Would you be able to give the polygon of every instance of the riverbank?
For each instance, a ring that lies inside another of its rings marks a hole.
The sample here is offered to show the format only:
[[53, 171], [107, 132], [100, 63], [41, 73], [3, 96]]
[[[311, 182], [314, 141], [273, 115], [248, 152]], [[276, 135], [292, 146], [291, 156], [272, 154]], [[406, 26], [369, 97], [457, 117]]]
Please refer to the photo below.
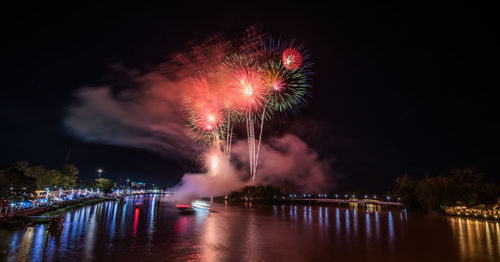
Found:
[[450, 217], [466, 219], [475, 220], [483, 222], [488, 222], [499, 223], [500, 221], [500, 220], [497, 215], [497, 218], [493, 217], [486, 217], [478, 215], [474, 215], [458, 214], [452, 214], [444, 213], [445, 216]]
[[491, 219], [487, 218], [475, 217], [468, 216], [454, 215], [447, 215], [445, 214], [444, 216], [455, 218], [459, 218], [467, 220], [477, 221], [481, 222], [498, 223], [500, 222], [500, 220]]
[[50, 221], [50, 217], [58, 214], [62, 214], [69, 211], [79, 208], [96, 204], [103, 202], [114, 200], [114, 198], [100, 197], [96, 197], [98, 198], [84, 199], [83, 201], [79, 201], [71, 203], [64, 204], [60, 204], [35, 210], [29, 213], [29, 215], [11, 217], [9, 218], [5, 218], [0, 220], [0, 230], [13, 230], [18, 229], [31, 224], [45, 224]]
[[63, 207], [50, 211], [44, 213], [40, 216], [53, 216], [55, 215], [64, 213], [68, 211], [83, 207], [108, 201], [115, 200], [114, 198], [100, 197], [101, 198], [96, 198], [77, 203]]
[[491, 206], [480, 205], [482, 206], [474, 208], [463, 206], [454, 206], [446, 207], [445, 214], [449, 216], [456, 217], [481, 220], [484, 221], [500, 222], [500, 209], [498, 208], [498, 204]]

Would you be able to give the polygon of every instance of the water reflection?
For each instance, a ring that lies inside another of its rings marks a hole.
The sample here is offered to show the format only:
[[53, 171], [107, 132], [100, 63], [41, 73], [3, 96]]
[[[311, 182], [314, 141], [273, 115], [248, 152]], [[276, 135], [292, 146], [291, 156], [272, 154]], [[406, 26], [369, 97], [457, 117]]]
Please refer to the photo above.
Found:
[[354, 233], [354, 237], [357, 237], [358, 231], [357, 233], [358, 222], [357, 220], [358, 216], [357, 212], [357, 208], [356, 206], [353, 210], [353, 223]]
[[[119, 261], [155, 260], [248, 261], [332, 261], [351, 261], [364, 260], [387, 261], [403, 261], [410, 257], [415, 261], [500, 261], [500, 223], [437, 216], [410, 214], [403, 210], [382, 208], [376, 205], [357, 206], [353, 205], [345, 206], [285, 205], [271, 206], [214, 204], [212, 212], [201, 209], [190, 215], [183, 215], [160, 196], [138, 196], [127, 199], [126, 203], [108, 202], [68, 212], [61, 232], [55, 235], [47, 233], [45, 226], [32, 227], [2, 235], [0, 239], [0, 261], [36, 261], [107, 260], [111, 259]], [[136, 208], [135, 202], [142, 203]]]
[[499, 222], [484, 222], [463, 218], [454, 218], [448, 218], [453, 232], [453, 236], [457, 242], [459, 253], [459, 260], [462, 261], [477, 260], [478, 258], [483, 261], [498, 261], [500, 254], [500, 239]]
[[100, 209], [100, 207], [105, 204], [101, 204], [94, 207], [88, 207], [89, 213], [91, 213], [90, 218], [86, 221], [89, 221], [87, 223], [88, 229], [85, 235], [85, 246], [84, 244], [85, 249], [84, 251], [85, 259], [90, 260], [94, 259], [93, 258], [94, 252], [93, 254], [96, 235], [96, 228], [97, 226], [96, 221], [97, 209]]
[[336, 222], [335, 220], [336, 226], [336, 235], [338, 241], [340, 237], [341, 228], [340, 230], [340, 215], [338, 206], [335, 210], [335, 214]]
[[345, 210], [345, 220], [344, 218], [345, 226], [345, 236], [346, 238], [350, 238], [350, 214], [349, 209], [345, 209], [344, 212]]
[[387, 218], [388, 224], [388, 236], [390, 244], [391, 247], [394, 241], [394, 223], [392, 213], [390, 210], [388, 213], [388, 220]]
[[370, 220], [370, 215], [371, 214], [367, 213], [365, 215], [365, 227], [366, 237], [367, 241], [369, 241], [371, 237], [371, 233]]
[[380, 230], [381, 226], [379, 222], [379, 211], [375, 210], [374, 214], [375, 218], [375, 226], [374, 224], [375, 230], [375, 237], [377, 241], [378, 241], [380, 234]]

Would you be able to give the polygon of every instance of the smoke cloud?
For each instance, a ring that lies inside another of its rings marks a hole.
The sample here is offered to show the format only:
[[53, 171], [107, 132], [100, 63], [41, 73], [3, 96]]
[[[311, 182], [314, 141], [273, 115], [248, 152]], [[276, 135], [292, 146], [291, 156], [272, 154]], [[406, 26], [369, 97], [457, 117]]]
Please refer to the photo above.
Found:
[[[331, 173], [330, 165], [329, 161], [320, 159], [317, 153], [313, 150], [301, 139], [291, 134], [286, 134], [281, 137], [273, 137], [269, 139], [267, 143], [262, 143], [258, 163], [258, 174], [255, 181], [259, 184], [289, 184], [294, 185], [303, 190], [318, 192], [327, 189], [331, 186], [328, 178]], [[239, 140], [234, 146], [233, 152], [238, 159], [245, 164], [248, 160], [248, 151], [246, 141]]]
[[[232, 191], [237, 190], [247, 184], [243, 178], [241, 170], [236, 169], [226, 161], [223, 154], [215, 148], [204, 153], [202, 157], [208, 165], [215, 165], [208, 173], [192, 174], [189, 173], [184, 175], [180, 183], [175, 187], [169, 190], [177, 193], [168, 200], [179, 201], [190, 201], [202, 197], [219, 196], [224, 195]], [[215, 161], [215, 164], [210, 162]], [[211, 167], [207, 167], [208, 170]]]
[[[329, 161], [320, 159], [317, 153], [310, 148], [303, 140], [291, 134], [286, 134], [281, 137], [270, 138], [268, 143], [262, 143], [257, 174], [255, 184], [270, 185], [289, 185], [305, 192], [321, 192], [331, 187], [331, 170]], [[243, 140], [238, 140], [233, 146], [233, 161], [230, 165], [221, 160], [217, 169], [217, 174], [208, 173], [196, 174], [185, 174], [178, 186], [170, 189], [178, 194], [172, 199], [185, 201], [202, 197], [219, 196], [238, 190], [244, 186], [253, 184], [249, 181], [248, 161], [248, 142]], [[205, 155], [215, 156], [219, 159], [223, 159], [223, 153], [215, 154], [214, 150], [209, 150]]]
[[141, 75], [129, 71], [129, 79], [134, 79], [127, 89], [117, 90], [116, 85], [93, 87], [84, 87], [77, 91], [76, 96], [78, 102], [67, 110], [67, 114], [64, 123], [70, 129], [71, 133], [85, 141], [136, 147], [154, 151], [164, 155], [180, 155], [191, 159], [202, 149], [189, 138], [190, 131], [186, 126], [186, 115], [181, 106], [183, 88], [185, 84], [181, 81], [172, 81], [156, 73]]

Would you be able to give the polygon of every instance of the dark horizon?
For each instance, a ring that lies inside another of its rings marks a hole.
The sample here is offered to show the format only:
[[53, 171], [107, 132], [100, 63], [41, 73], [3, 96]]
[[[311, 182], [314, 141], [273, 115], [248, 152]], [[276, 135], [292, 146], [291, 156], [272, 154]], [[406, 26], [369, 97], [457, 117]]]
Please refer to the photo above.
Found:
[[4, 57], [2, 61], [1, 142], [3, 149], [0, 156], [0, 164], [24, 160], [51, 168], [59, 168], [65, 161], [67, 153], [71, 147], [70, 161], [80, 169], [82, 178], [88, 179], [97, 175], [97, 168], [104, 168], [103, 177], [130, 179], [169, 186], [176, 185], [185, 172], [196, 172], [199, 168], [194, 160], [162, 155], [141, 149], [85, 142], [73, 136], [63, 124], [67, 108], [75, 102], [75, 93], [80, 87], [106, 85], [112, 77], [110, 67], [118, 63], [130, 69], [147, 71], [176, 51], [186, 49], [188, 41], [204, 39], [215, 33], [237, 35], [250, 25], [258, 25], [271, 34], [295, 39], [304, 44], [311, 54], [313, 65], [312, 89], [309, 104], [297, 119], [275, 122], [264, 134], [276, 136], [291, 133], [301, 138], [324, 159], [331, 160], [336, 191], [358, 190], [381, 191], [391, 189], [395, 178], [407, 173], [416, 177], [445, 173], [450, 168], [478, 167], [491, 179], [498, 180], [500, 168], [496, 164], [500, 159], [498, 134], [500, 127], [496, 117], [499, 110], [496, 72], [497, 44], [495, 33], [493, 8], [457, 3], [450, 5], [417, 6], [389, 4], [327, 7], [313, 4], [305, 6], [272, 6], [222, 7], [210, 6], [194, 10], [190, 6], [146, 5], [142, 6], [121, 4], [108, 6], [85, 4], [73, 7], [66, 4], [14, 6], [5, 9], [2, 24]]

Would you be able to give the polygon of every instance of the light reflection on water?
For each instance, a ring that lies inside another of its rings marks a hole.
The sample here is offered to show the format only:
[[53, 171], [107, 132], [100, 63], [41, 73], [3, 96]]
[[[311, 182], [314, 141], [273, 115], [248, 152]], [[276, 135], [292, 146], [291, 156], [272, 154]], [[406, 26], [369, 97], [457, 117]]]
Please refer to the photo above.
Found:
[[[21, 230], [5, 233], [0, 238], [0, 261], [61, 261], [99, 261], [112, 259], [117, 261], [152, 260], [181, 261], [190, 260], [213, 261], [267, 261], [271, 260], [298, 261], [355, 261], [360, 260], [383, 261], [500, 261], [500, 229], [499, 223], [429, 215], [409, 214], [405, 210], [394, 209], [388, 210], [375, 205], [359, 206], [321, 206], [287, 205], [263, 206], [246, 204], [238, 206], [215, 204], [212, 212], [198, 208], [193, 215], [182, 215], [161, 196], [139, 197], [129, 197], [123, 206], [117, 202], [105, 202], [66, 213], [63, 230], [57, 234], [48, 234], [45, 226], [31, 227]], [[141, 203], [141, 207], [136, 208], [135, 202]]]
[[499, 240], [500, 234], [499, 223], [491, 222], [482, 222], [475, 220], [460, 218], [449, 218], [454, 235], [454, 237], [458, 243], [458, 250], [462, 261], [466, 261], [476, 259], [477, 253], [490, 254], [494, 254], [497, 256], [491, 256], [483, 255], [483, 261], [498, 261], [498, 257], [500, 253], [500, 247]]

